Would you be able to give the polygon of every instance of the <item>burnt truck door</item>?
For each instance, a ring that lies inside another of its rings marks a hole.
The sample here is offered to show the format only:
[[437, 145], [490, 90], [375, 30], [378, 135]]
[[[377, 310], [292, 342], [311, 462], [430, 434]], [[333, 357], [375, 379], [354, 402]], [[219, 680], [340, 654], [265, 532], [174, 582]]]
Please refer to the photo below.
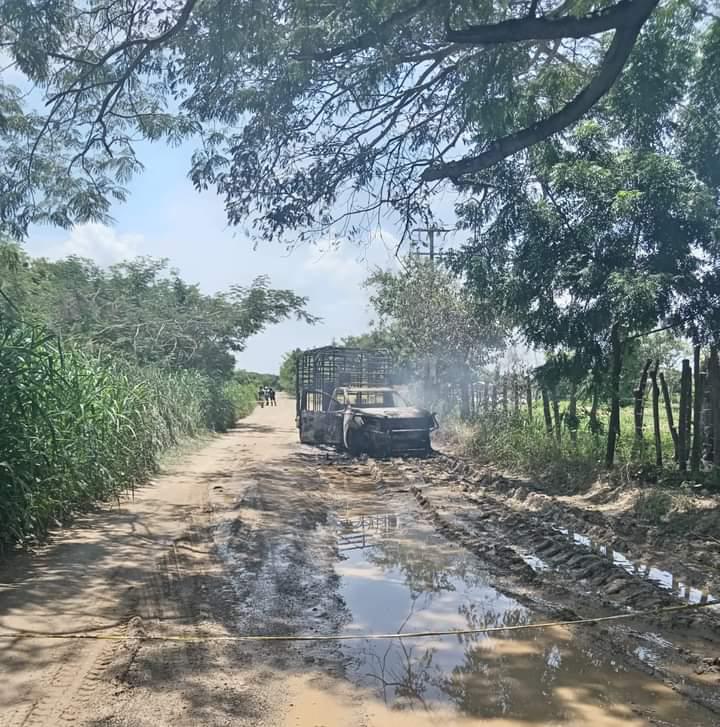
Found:
[[345, 407], [334, 397], [320, 390], [304, 390], [302, 394], [300, 403], [299, 426], [300, 441], [309, 444], [342, 444], [342, 418]]
[[343, 444], [344, 439], [343, 434], [343, 419], [346, 403], [345, 391], [342, 389], [336, 389], [328, 404], [328, 408], [326, 420], [326, 443], [339, 446]]
[[327, 395], [321, 391], [311, 390], [304, 390], [301, 395], [299, 419], [299, 436], [301, 442], [310, 444], [323, 443], [325, 440], [325, 423], [326, 415], [323, 405]]

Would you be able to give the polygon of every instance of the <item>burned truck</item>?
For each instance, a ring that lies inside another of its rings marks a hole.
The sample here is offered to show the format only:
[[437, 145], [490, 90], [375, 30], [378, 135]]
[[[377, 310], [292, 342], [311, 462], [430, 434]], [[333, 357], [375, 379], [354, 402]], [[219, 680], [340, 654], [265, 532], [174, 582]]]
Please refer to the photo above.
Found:
[[328, 444], [347, 450], [354, 455], [365, 453], [375, 456], [416, 455], [426, 456], [431, 452], [431, 432], [438, 427], [436, 416], [432, 412], [409, 405], [393, 384], [392, 359], [386, 350], [328, 346], [303, 352], [298, 360], [296, 375], [296, 421], [301, 442], [309, 444]]

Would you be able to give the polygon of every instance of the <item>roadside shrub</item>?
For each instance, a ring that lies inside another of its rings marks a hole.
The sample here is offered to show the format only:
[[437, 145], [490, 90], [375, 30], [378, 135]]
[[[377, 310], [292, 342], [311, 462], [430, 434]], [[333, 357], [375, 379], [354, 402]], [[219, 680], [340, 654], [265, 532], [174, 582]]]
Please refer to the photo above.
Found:
[[562, 489], [574, 489], [588, 482], [601, 465], [603, 456], [602, 439], [598, 439], [589, 434], [578, 436], [576, 444], [572, 444], [567, 436], [560, 442], [546, 433], [543, 423], [537, 421], [529, 422], [521, 416], [499, 415], [493, 420], [483, 420], [475, 423], [472, 434], [466, 440], [465, 447], [472, 456], [499, 466], [534, 476]]
[[173, 372], [133, 366], [73, 350], [64, 350], [56, 338], [37, 326], [0, 323], [0, 549], [46, 532], [52, 525], [96, 501], [110, 498], [145, 480], [157, 467], [159, 453], [184, 439], [208, 430], [223, 431], [233, 424], [236, 417], [248, 413], [247, 395], [241, 388], [220, 384], [195, 371]]
[[[533, 477], [548, 487], [570, 492], [578, 491], [590, 485], [600, 475], [607, 472], [604, 464], [606, 443], [605, 436], [593, 434], [582, 419], [573, 442], [564, 420], [560, 442], [554, 434], [547, 433], [541, 413], [530, 422], [524, 414], [498, 412], [494, 415], [483, 416], [468, 425], [457, 436], [468, 453], [477, 459]], [[640, 469], [654, 468], [654, 449], [648, 435], [642, 448], [635, 440], [630, 407], [621, 411], [622, 434], [618, 442], [616, 455], [617, 467], [614, 476], [632, 479]], [[670, 436], [663, 433], [663, 439], [666, 461], [672, 462], [673, 445]]]
[[203, 402], [205, 419], [207, 428], [216, 432], [225, 432], [233, 426], [237, 420], [251, 413], [256, 403], [256, 386], [249, 384], [242, 384], [232, 380], [228, 382], [206, 379], [204, 383], [206, 388]]
[[246, 416], [252, 412], [257, 402], [257, 387], [253, 384], [241, 384], [234, 381], [231, 381], [224, 384], [222, 392], [224, 399], [230, 403], [231, 408], [230, 415], [226, 420], [228, 427], [232, 426], [237, 420]]

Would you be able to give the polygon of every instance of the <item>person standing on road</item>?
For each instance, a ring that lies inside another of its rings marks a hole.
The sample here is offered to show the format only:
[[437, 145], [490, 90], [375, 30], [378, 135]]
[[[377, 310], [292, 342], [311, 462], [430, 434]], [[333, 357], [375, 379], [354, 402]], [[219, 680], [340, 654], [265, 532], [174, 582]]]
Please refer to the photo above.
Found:
[[272, 405], [273, 406], [277, 406], [276, 399], [276, 393], [275, 391], [271, 386], [269, 390], [270, 394], [270, 401]]
[[264, 407], [265, 399], [265, 394], [264, 390], [261, 386], [258, 391], [258, 395], [257, 396], [260, 407], [262, 408]]

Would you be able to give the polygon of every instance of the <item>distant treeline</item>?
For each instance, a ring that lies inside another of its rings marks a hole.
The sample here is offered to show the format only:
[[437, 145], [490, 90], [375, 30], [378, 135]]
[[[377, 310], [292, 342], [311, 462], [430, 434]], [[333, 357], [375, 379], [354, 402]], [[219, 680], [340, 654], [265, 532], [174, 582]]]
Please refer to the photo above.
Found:
[[243, 385], [248, 385], [256, 389], [266, 386], [268, 386], [276, 390], [280, 390], [280, 378], [278, 374], [272, 374], [262, 373], [238, 369], [233, 376], [234, 380]]

